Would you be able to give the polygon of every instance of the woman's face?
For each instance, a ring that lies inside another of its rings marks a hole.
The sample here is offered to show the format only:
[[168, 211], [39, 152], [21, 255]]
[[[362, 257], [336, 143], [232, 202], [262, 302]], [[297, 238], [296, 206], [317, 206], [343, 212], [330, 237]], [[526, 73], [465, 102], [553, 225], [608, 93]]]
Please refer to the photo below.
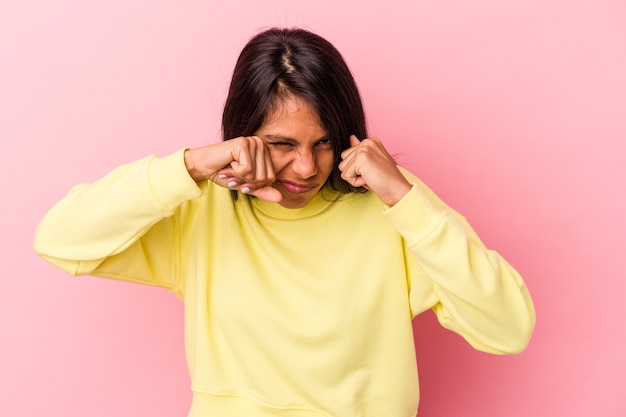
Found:
[[268, 148], [276, 174], [276, 180], [273, 185], [282, 195], [281, 205], [287, 208], [301, 208], [308, 204], [323, 186], [333, 169], [333, 146], [324, 129], [315, 110], [304, 100], [291, 94], [281, 102], [267, 120], [254, 134], [262, 139]]

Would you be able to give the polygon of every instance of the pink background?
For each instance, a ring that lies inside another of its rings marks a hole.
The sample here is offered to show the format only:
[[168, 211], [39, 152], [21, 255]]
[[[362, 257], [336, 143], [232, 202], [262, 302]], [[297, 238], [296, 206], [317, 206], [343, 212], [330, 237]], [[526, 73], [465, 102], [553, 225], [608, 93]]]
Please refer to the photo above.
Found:
[[275, 1], [177, 2], [146, 0], [19, 0], [0, 4], [0, 184], [3, 192], [1, 238], [3, 281], [0, 308], [0, 414], [8, 416], [186, 416], [190, 398], [182, 337], [182, 304], [166, 291], [100, 279], [69, 277], [39, 259], [32, 251], [32, 237], [39, 218], [74, 183], [93, 180], [114, 166], [152, 153], [163, 154], [217, 140], [221, 107], [236, 56], [248, 37], [264, 26], [305, 26], [328, 38], [343, 52], [362, 90], [372, 133], [382, 138], [401, 163], [424, 179], [445, 200], [467, 216], [487, 245], [497, 249], [522, 272], [537, 304], [538, 324], [530, 347], [522, 355], [499, 357], [475, 352], [457, 336], [438, 327], [431, 312], [415, 320], [422, 391], [420, 417], [626, 416], [626, 302], [625, 142], [626, 136], [626, 4], [621, 0], [410, 1], [378, 2], [319, 0], [315, 2]]

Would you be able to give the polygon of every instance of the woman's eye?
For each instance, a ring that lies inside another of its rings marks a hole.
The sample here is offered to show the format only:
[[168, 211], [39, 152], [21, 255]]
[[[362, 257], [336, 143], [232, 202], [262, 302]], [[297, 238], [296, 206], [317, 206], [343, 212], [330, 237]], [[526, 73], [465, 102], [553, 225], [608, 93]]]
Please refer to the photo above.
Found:
[[294, 146], [291, 143], [287, 142], [272, 142], [271, 145], [275, 147], [289, 147]]
[[331, 145], [331, 140], [329, 138], [325, 138], [325, 139], [320, 140], [317, 144], [321, 146], [327, 145]]

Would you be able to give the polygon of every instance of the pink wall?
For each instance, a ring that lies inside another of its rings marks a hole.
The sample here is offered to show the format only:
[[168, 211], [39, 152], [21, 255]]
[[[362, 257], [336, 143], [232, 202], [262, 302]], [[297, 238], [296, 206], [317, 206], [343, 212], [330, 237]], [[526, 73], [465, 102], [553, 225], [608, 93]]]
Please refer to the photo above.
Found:
[[626, 322], [625, 223], [626, 55], [626, 8], [621, 0], [414, 1], [382, 2], [368, 7], [361, 1], [321, 0], [304, 5], [293, 1], [175, 2], [147, 0], [74, 1], [24, 0], [0, 5], [0, 184], [4, 193], [0, 242], [4, 267], [0, 319], [0, 414], [10, 416], [185, 416], [190, 398], [183, 351], [181, 304], [172, 296], [159, 290], [99, 279], [69, 277], [38, 259], [32, 250], [32, 236], [39, 217], [76, 182], [90, 181], [116, 165], [150, 153], [162, 154], [184, 147], [218, 139], [220, 109], [236, 55], [249, 36], [262, 26], [299, 25], [311, 28], [335, 43], [348, 60], [362, 89], [372, 132], [383, 138], [402, 164], [416, 173], [471, 221], [485, 242], [507, 257], [524, 275], [536, 302], [538, 325], [529, 349], [519, 356], [497, 357], [475, 352], [458, 337], [438, 327], [430, 313], [415, 320], [423, 395], [419, 417], [626, 416]]

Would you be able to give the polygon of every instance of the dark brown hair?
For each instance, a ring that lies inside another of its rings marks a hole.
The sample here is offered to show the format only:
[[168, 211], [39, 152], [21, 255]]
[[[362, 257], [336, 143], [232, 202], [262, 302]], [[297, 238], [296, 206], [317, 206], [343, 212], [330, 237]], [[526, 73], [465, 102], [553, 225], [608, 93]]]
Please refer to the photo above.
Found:
[[224, 140], [251, 135], [260, 128], [272, 111], [287, 95], [292, 94], [305, 100], [315, 109], [333, 145], [334, 155], [334, 168], [326, 184], [343, 193], [364, 190], [352, 186], [342, 179], [338, 167], [341, 152], [350, 147], [349, 137], [353, 134], [362, 139], [368, 136], [361, 98], [355, 82], [342, 56], [333, 45], [321, 37], [303, 29], [287, 29], [273, 28], [254, 36], [243, 49], [236, 64], [222, 116], [222, 132]]

